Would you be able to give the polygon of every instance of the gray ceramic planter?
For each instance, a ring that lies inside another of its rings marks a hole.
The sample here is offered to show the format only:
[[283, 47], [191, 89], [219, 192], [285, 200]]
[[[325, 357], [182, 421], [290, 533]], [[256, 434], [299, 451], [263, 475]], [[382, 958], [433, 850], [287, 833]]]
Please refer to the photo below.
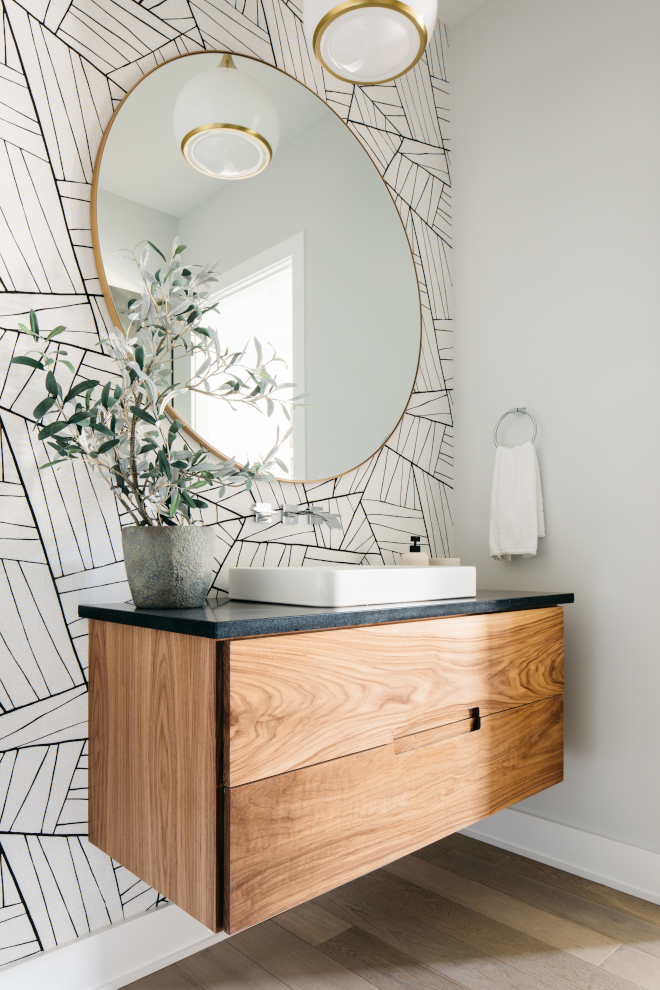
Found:
[[209, 528], [186, 526], [133, 526], [122, 529], [122, 540], [127, 576], [134, 604], [141, 608], [177, 608], [202, 607], [214, 573], [214, 534]]

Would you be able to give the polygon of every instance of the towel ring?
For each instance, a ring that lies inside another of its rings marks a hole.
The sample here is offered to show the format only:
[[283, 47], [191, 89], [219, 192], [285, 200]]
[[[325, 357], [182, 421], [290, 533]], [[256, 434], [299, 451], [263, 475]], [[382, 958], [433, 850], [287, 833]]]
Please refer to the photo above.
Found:
[[503, 420], [509, 415], [517, 413], [527, 415], [531, 420], [533, 424], [533, 434], [531, 440], [533, 444], [537, 435], [537, 424], [533, 415], [524, 407], [515, 407], [505, 412], [497, 421], [494, 432], [494, 442], [496, 449], [499, 445], [497, 435], [498, 429]]

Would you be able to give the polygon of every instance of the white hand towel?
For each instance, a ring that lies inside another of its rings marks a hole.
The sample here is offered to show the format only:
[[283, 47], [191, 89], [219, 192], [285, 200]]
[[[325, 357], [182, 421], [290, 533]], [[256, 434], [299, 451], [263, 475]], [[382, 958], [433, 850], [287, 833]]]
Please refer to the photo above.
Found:
[[491, 500], [490, 537], [490, 555], [498, 559], [510, 560], [512, 554], [519, 554], [529, 558], [537, 553], [537, 538], [545, 535], [543, 504], [539, 467], [533, 443], [529, 441], [524, 444], [513, 447], [497, 446]]

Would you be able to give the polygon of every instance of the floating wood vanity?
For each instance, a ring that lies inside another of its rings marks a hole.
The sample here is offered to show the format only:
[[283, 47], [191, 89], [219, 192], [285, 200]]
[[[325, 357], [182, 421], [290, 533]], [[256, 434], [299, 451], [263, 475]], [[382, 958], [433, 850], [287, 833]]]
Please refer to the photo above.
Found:
[[80, 615], [90, 618], [90, 841], [212, 930], [237, 932], [385, 864], [562, 780], [563, 608], [574, 596], [487, 592], [464, 601], [329, 610], [223, 601], [201, 610], [152, 612], [121, 605], [81, 606]]

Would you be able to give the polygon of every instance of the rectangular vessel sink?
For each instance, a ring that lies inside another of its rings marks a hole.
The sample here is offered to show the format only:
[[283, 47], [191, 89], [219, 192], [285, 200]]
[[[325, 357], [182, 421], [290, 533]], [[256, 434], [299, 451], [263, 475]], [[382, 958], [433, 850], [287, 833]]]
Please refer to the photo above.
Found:
[[300, 567], [228, 568], [228, 589], [230, 598], [271, 603], [319, 607], [344, 607], [471, 597], [476, 596], [476, 568], [471, 566], [449, 567], [425, 567], [399, 565], [375, 566], [346, 565], [334, 567]]

